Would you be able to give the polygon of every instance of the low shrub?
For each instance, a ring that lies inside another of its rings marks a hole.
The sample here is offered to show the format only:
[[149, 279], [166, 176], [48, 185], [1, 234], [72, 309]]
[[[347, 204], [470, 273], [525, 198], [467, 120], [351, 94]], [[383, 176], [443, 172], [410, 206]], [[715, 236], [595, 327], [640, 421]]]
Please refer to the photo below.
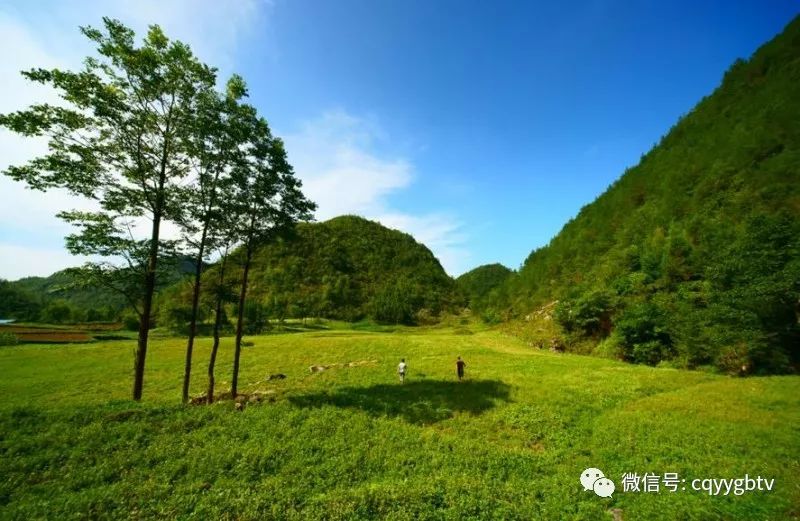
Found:
[[15, 334], [6, 332], [2, 332], [0, 335], [0, 346], [11, 346], [19, 344], [19, 339]]

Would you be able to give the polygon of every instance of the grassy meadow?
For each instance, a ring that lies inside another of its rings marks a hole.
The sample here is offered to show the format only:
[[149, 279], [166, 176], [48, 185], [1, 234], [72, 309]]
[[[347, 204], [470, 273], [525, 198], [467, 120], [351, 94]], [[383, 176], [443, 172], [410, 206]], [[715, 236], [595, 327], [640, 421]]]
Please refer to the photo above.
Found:
[[[241, 391], [266, 397], [238, 412], [229, 400], [210, 406], [179, 406], [185, 339], [156, 338], [149, 349], [143, 403], [129, 401], [133, 341], [62, 345], [25, 344], [0, 349], [0, 519], [157, 518], [200, 519], [612, 519], [615, 514], [623, 519], [797, 519], [800, 507], [800, 377], [734, 378], [703, 373], [629, 365], [610, 360], [541, 351], [496, 331], [438, 328], [382, 332], [334, 330], [253, 337], [242, 353]], [[621, 476], [627, 472], [678, 473], [682, 479], [758, 476], [775, 479], [774, 490], [713, 497], [701, 491], [622, 492]], [[617, 485], [612, 498], [601, 498], [579, 485], [579, 474], [586, 467], [600, 467]], [[201, 338], [195, 356], [193, 396], [203, 393], [210, 340]], [[228, 388], [233, 340], [223, 339], [217, 373], [218, 393]], [[467, 361], [467, 381], [456, 382], [454, 364], [457, 354]], [[411, 367], [406, 383], [401, 386], [394, 371], [401, 356]], [[311, 374], [310, 365], [332, 365], [328, 370]], [[285, 373], [286, 379], [267, 381], [269, 374]]]

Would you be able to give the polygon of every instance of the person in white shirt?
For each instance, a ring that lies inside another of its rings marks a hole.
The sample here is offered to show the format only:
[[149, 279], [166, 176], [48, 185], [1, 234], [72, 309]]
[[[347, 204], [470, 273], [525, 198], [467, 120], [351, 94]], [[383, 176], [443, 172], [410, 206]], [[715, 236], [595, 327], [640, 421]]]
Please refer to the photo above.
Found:
[[406, 362], [405, 364], [405, 359], [401, 359], [401, 361], [398, 366], [398, 372], [401, 383], [404, 383], [404, 379], [406, 374], [407, 366]]

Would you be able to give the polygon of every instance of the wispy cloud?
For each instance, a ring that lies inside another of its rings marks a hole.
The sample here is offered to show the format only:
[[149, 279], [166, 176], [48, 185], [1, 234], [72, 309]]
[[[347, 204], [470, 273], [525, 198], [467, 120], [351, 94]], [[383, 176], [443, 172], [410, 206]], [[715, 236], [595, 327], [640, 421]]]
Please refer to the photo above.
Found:
[[430, 248], [435, 254], [446, 271], [453, 276], [459, 275], [471, 267], [472, 259], [471, 253], [466, 246], [467, 238], [463, 224], [455, 216], [444, 214], [427, 214], [419, 216], [400, 213], [387, 213], [376, 215], [376, 220], [388, 227], [405, 231]]
[[387, 204], [387, 198], [392, 192], [407, 187], [412, 181], [411, 165], [406, 159], [394, 157], [379, 157], [370, 150], [379, 131], [369, 122], [355, 117], [340, 110], [325, 113], [317, 119], [303, 124], [300, 131], [284, 136], [291, 161], [304, 184], [304, 193], [319, 205], [317, 217], [323, 219], [347, 213], [370, 215], [382, 212]]
[[358, 117], [340, 109], [327, 112], [318, 118], [302, 125], [299, 131], [284, 136], [291, 161], [304, 184], [304, 192], [319, 205], [316, 218], [324, 219], [343, 214], [357, 214], [410, 234], [432, 250], [448, 273], [459, 274], [469, 265], [470, 256], [465, 246], [466, 237], [459, 219], [445, 213], [409, 214], [392, 206], [391, 196], [412, 186], [414, 179], [414, 170], [411, 160], [378, 151], [389, 138], [374, 119]]

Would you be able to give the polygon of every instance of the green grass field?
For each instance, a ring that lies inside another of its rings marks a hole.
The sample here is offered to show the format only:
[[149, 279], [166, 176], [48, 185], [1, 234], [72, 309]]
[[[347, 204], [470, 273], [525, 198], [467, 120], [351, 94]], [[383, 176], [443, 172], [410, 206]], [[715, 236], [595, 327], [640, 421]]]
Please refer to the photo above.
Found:
[[[529, 348], [515, 339], [490, 330], [469, 334], [444, 328], [393, 332], [324, 331], [255, 337], [242, 354], [242, 391], [265, 391], [270, 399], [236, 412], [230, 400], [210, 406], [179, 406], [185, 340], [179, 338], [154, 340], [149, 351], [143, 403], [128, 401], [133, 341], [119, 341], [81, 345], [20, 345], [0, 350], [0, 519], [140, 518], [229, 519], [612, 519], [613, 508], [625, 519], [797, 519], [800, 507], [800, 377], [732, 378], [702, 373], [634, 366], [602, 359], [550, 353]], [[701, 491], [622, 492], [621, 476], [627, 472], [678, 473], [682, 479], [758, 476], [775, 479], [774, 490], [715, 497]], [[586, 467], [600, 467], [617, 485], [613, 498], [601, 498], [579, 485], [579, 474]], [[204, 389], [209, 340], [203, 339], [196, 350], [193, 395]], [[218, 392], [226, 390], [230, 377], [232, 341], [224, 339], [217, 371]], [[467, 382], [455, 382], [454, 359], [459, 354], [467, 361]], [[411, 366], [405, 386], [398, 383], [394, 368], [402, 356]], [[308, 366], [364, 362], [311, 374]], [[270, 373], [285, 373], [285, 380], [264, 381]]]

